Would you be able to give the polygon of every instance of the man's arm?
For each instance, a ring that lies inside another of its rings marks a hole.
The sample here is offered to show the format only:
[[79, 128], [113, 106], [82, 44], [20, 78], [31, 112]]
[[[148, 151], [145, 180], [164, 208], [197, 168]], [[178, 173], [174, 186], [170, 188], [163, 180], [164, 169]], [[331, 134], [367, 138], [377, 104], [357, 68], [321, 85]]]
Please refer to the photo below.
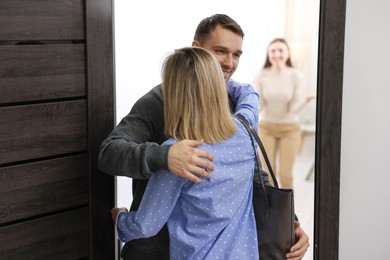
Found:
[[303, 258], [307, 251], [310, 245], [309, 242], [309, 238], [302, 228], [301, 229], [300, 224], [297, 220], [295, 223], [295, 235], [297, 239], [297, 242], [291, 247], [290, 252], [286, 254], [286, 259], [289, 260], [300, 260]]
[[214, 169], [212, 163], [213, 157], [209, 153], [195, 148], [204, 142], [201, 141], [193, 141], [185, 140], [170, 146], [160, 146], [167, 138], [164, 133], [164, 125], [163, 104], [161, 87], [157, 86], [135, 103], [130, 113], [125, 117], [121, 121], [101, 144], [98, 163], [100, 171], [116, 176], [125, 176], [138, 179], [148, 179], [152, 173], [161, 170], [169, 170], [176, 175], [195, 181], [200, 181], [193, 173], [206, 177], [211, 175], [204, 169], [206, 168], [211, 171]]
[[143, 179], [149, 178], [152, 173], [158, 169], [167, 168], [167, 161], [169, 146], [159, 146], [166, 138], [163, 134], [163, 112], [160, 111], [163, 109], [162, 95], [156, 87], [136, 102], [133, 107], [130, 113], [124, 117], [105, 140], [101, 143], [98, 164], [99, 162], [99, 169], [109, 174], [119, 176], [127, 176], [132, 178]]

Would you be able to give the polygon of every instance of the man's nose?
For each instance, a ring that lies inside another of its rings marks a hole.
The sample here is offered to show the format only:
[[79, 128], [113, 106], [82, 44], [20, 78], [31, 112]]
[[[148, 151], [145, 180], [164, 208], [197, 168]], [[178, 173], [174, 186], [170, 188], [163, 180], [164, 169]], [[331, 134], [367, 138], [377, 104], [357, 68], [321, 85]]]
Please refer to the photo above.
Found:
[[229, 54], [228, 54], [224, 57], [223, 64], [225, 66], [229, 66], [227, 67], [232, 68], [234, 63], [233, 55]]

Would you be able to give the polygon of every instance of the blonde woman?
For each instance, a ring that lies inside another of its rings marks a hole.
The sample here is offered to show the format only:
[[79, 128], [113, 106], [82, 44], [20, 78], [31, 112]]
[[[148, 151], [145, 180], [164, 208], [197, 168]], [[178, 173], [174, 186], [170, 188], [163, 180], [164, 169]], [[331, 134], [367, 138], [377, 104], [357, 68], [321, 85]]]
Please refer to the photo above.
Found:
[[204, 143], [200, 148], [213, 154], [215, 169], [209, 178], [201, 177], [202, 181], [198, 183], [176, 176], [168, 171], [162, 170], [151, 176], [138, 210], [129, 212], [123, 208], [113, 208], [113, 217], [116, 222], [119, 239], [124, 242], [136, 239], [154, 236], [167, 223], [170, 240], [170, 259], [258, 259], [257, 235], [252, 203], [252, 188], [255, 156], [249, 135], [244, 127], [231, 113], [229, 108], [228, 93], [236, 104], [235, 114], [243, 116], [256, 128], [258, 124], [258, 95], [251, 85], [235, 86], [231, 84], [225, 84], [222, 71], [216, 58], [206, 50], [198, 47], [188, 47], [177, 50], [165, 60], [162, 74], [163, 80], [162, 84], [164, 103], [165, 132], [170, 138], [163, 145], [172, 144], [184, 139], [199, 140], [203, 139]]
[[[286, 41], [282, 38], [276, 38], [269, 44], [265, 63], [255, 79], [253, 84], [260, 95], [260, 108], [261, 112], [259, 130], [259, 135], [262, 140], [273, 168], [279, 177], [281, 186], [285, 188], [293, 188], [293, 176], [292, 172], [296, 156], [300, 147], [301, 135], [299, 121], [299, 114], [309, 101], [315, 98], [314, 94], [304, 96], [303, 76], [297, 69], [293, 68], [291, 60], [289, 47]], [[276, 160], [278, 152], [280, 164], [276, 166]], [[266, 168], [266, 163], [262, 163]]]

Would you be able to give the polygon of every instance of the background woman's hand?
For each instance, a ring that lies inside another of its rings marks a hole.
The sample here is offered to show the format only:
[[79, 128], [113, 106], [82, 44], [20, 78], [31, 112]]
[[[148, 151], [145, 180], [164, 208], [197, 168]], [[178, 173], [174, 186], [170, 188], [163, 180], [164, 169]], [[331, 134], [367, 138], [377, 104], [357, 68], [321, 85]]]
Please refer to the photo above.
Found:
[[310, 93], [312, 94], [308, 94], [306, 97], [306, 102], [310, 102], [312, 100], [316, 99], [316, 93]]

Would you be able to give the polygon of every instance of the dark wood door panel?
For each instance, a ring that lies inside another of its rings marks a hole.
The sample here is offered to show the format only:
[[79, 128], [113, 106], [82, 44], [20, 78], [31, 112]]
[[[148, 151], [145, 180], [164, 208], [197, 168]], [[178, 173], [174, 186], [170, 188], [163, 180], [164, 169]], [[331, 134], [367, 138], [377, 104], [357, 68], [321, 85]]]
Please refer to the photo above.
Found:
[[74, 101], [50, 103], [20, 106], [0, 107], [0, 164], [20, 161], [82, 151], [85, 151], [87, 146], [87, 128], [86, 103], [83, 99], [79, 101]]
[[0, 224], [47, 213], [87, 204], [89, 200], [89, 191], [88, 158], [86, 154], [55, 159], [0, 168]]
[[56, 98], [64, 98], [86, 96], [85, 69], [85, 46], [82, 44], [59, 44], [57, 45], [0, 45], [0, 84], [1, 88], [0, 103], [6, 103], [26, 101], [46, 100]]
[[84, 208], [46, 217], [0, 228], [0, 259], [11, 259], [15, 260], [22, 259], [67, 259], [79, 259], [84, 257], [88, 257], [89, 251], [89, 209]]
[[109, 212], [115, 204], [114, 177], [100, 173], [97, 168], [97, 157], [100, 143], [114, 127], [113, 32], [113, 0], [0, 0], [0, 259], [53, 259], [57, 260], [82, 259], [116, 259], [115, 232]]
[[0, 41], [5, 40], [43, 40], [47, 39], [51, 40], [66, 39], [84, 39], [84, 0], [65, 0], [61, 1], [45, 0], [0, 0]]

